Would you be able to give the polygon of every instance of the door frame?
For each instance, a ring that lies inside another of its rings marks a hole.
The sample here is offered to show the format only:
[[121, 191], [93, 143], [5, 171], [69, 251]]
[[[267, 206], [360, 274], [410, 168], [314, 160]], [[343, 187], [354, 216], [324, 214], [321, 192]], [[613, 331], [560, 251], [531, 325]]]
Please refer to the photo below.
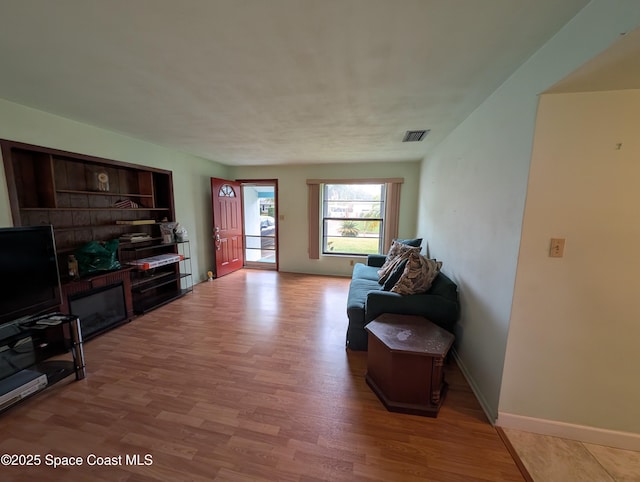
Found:
[[266, 185], [274, 187], [274, 200], [275, 204], [274, 215], [276, 222], [275, 237], [274, 241], [275, 245], [275, 257], [276, 255], [275, 265], [268, 263], [248, 262], [245, 255], [244, 257], [244, 266], [248, 268], [252, 268], [279, 271], [279, 226], [281, 219], [279, 214], [278, 183], [278, 179], [239, 179], [235, 181], [240, 183], [243, 214], [242, 224], [243, 230], [243, 250], [245, 245], [246, 246], [244, 238], [244, 193], [243, 188], [245, 185], [250, 186], [255, 186]]

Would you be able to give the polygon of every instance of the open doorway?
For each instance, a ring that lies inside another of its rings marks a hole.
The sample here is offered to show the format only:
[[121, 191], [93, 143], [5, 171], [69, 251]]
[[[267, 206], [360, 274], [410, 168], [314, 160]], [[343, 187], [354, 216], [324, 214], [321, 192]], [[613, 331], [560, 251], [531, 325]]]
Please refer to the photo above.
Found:
[[278, 229], [277, 222], [278, 218], [277, 203], [277, 180], [268, 180], [264, 181], [241, 181], [243, 210], [244, 251], [245, 267], [278, 270], [278, 239], [277, 235]]

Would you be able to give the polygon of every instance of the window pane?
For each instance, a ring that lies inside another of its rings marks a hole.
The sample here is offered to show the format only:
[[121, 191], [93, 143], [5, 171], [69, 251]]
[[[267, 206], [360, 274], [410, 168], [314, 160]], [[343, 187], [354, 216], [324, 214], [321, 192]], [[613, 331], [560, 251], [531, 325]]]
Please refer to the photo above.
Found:
[[381, 218], [381, 207], [382, 203], [378, 201], [360, 202], [362, 201], [352, 202], [330, 201], [325, 203], [325, 217], [334, 218]]
[[331, 218], [380, 218], [383, 211], [383, 185], [352, 185], [326, 184], [324, 191], [323, 216]]
[[325, 184], [325, 201], [378, 201], [382, 200], [383, 189], [384, 185], [380, 184]]
[[381, 224], [380, 220], [363, 221], [344, 219], [346, 220], [325, 220], [324, 229], [324, 241], [323, 251], [328, 254], [374, 254], [379, 253], [381, 240], [380, 233]]

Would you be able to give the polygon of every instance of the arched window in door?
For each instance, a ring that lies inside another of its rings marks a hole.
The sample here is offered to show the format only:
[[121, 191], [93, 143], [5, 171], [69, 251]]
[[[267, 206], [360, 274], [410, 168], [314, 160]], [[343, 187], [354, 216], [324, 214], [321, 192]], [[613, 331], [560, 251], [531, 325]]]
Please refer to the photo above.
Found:
[[220, 197], [236, 197], [236, 194], [232, 186], [231, 186], [227, 184], [224, 184], [220, 187], [218, 195]]

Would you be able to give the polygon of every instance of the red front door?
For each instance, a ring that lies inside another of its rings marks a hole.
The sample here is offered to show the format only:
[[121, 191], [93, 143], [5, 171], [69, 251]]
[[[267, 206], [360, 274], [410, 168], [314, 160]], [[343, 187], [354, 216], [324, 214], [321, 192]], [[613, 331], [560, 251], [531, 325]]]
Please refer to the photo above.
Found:
[[214, 230], [213, 234], [216, 271], [216, 277], [220, 277], [243, 267], [243, 239], [241, 195], [240, 183], [217, 178], [211, 178], [213, 224]]

